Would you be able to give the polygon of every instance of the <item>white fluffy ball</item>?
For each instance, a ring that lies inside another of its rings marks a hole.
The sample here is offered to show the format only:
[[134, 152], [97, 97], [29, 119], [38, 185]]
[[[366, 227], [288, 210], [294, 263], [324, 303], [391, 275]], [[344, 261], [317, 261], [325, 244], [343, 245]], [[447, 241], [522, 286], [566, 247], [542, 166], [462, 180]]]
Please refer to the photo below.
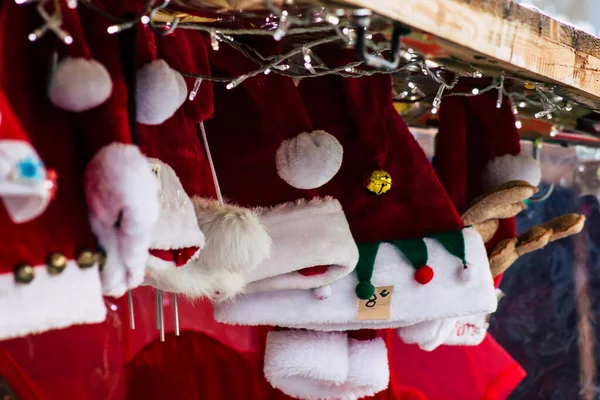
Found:
[[340, 169], [343, 157], [343, 148], [337, 139], [326, 132], [319, 130], [308, 133], [302, 133], [297, 136], [282, 142], [276, 153], [276, 165], [279, 176], [290, 185], [299, 189], [311, 189], [320, 187], [329, 181]]
[[541, 179], [541, 170], [540, 165], [533, 157], [522, 155], [506, 155], [497, 157], [487, 163], [482, 174], [482, 185], [485, 191], [491, 190], [504, 183], [516, 180], [526, 181], [534, 186], [538, 186]]
[[136, 94], [137, 112], [137, 121], [143, 124], [152, 125], [158, 125], [162, 123], [172, 116], [183, 103], [187, 95], [187, 89], [184, 79], [179, 72], [174, 70], [163, 60], [155, 60], [141, 67], [137, 72]]
[[65, 57], [58, 65], [53, 75], [50, 83], [48, 95], [53, 104], [60, 108], [74, 112], [79, 112], [88, 110], [98, 106], [105, 102], [110, 96], [112, 92], [112, 81], [108, 72], [102, 64], [92, 59]]

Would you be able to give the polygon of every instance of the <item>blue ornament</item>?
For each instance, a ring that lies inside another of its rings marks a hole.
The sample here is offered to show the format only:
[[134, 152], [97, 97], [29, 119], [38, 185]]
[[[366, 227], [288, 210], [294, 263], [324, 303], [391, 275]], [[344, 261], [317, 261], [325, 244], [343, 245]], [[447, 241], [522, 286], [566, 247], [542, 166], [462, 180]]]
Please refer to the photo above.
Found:
[[43, 163], [38, 159], [30, 156], [24, 159], [23, 159], [17, 163], [17, 177], [22, 180], [26, 181], [35, 182], [39, 182], [43, 180], [45, 176], [45, 169]]

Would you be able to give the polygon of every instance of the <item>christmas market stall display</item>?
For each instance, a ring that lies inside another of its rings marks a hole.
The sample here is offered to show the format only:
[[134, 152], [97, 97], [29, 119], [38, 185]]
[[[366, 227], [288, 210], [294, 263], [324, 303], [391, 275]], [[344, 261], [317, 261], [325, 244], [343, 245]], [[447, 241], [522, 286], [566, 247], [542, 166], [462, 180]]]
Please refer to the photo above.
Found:
[[[507, 0], [340, 0], [336, 1], [206, 0], [4, 0], [0, 8], [0, 399], [75, 399], [261, 399], [354, 400], [362, 398], [432, 400], [498, 400], [507, 398], [527, 373], [489, 334], [490, 319], [502, 303], [501, 276], [524, 255], [577, 239], [586, 222], [585, 215], [569, 208], [518, 233], [515, 218], [551, 196], [554, 185], [538, 159], [541, 146], [600, 148], [600, 129], [594, 112], [600, 109], [598, 39]], [[548, 52], [565, 61], [550, 69]], [[434, 138], [429, 149], [422, 137]]]

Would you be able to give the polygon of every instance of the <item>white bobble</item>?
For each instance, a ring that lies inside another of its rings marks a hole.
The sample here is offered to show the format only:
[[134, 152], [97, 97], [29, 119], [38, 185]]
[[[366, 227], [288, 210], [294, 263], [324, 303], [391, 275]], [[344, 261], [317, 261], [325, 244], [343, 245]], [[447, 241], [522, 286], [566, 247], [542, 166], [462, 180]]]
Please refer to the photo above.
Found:
[[330, 285], [326, 285], [321, 287], [313, 289], [312, 292], [314, 298], [318, 300], [324, 300], [328, 298], [331, 295], [332, 289]]
[[137, 112], [137, 121], [143, 124], [152, 125], [157, 125], [161, 124], [173, 115], [183, 103], [187, 97], [187, 88], [184, 79], [179, 72], [174, 70], [163, 60], [156, 60], [141, 67], [137, 72], [136, 92]]

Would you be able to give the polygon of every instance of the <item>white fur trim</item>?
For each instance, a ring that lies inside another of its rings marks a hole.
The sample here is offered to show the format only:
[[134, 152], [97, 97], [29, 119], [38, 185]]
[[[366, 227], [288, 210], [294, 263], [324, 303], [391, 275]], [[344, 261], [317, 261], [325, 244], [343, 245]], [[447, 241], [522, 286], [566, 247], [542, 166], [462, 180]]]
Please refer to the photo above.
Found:
[[358, 281], [354, 273], [331, 283], [332, 293], [327, 300], [316, 300], [310, 290], [290, 290], [262, 293], [250, 293], [239, 297], [236, 301], [222, 304], [215, 308], [215, 318], [220, 322], [245, 325], [271, 325], [319, 330], [349, 330], [370, 327], [381, 329], [408, 326], [425, 321], [483, 313], [490, 313], [496, 310], [497, 300], [485, 248], [480, 235], [472, 228], [465, 228], [463, 232], [465, 237], [466, 259], [473, 271], [473, 278], [469, 281], [463, 281], [457, 272], [462, 266], [461, 261], [449, 253], [434, 239], [424, 239], [428, 249], [429, 257], [428, 265], [436, 272], [433, 281], [423, 286], [414, 280], [414, 269], [396, 248], [386, 243], [381, 244], [375, 264], [372, 282], [375, 286], [394, 286], [390, 308], [391, 320], [375, 321], [356, 321], [357, 301], [355, 290]]
[[264, 372], [266, 379], [272, 386], [293, 397], [311, 400], [354, 400], [380, 392], [388, 387], [390, 374], [386, 344], [381, 338], [364, 341], [352, 339], [348, 340], [346, 333], [337, 332], [294, 331], [271, 331], [267, 337]]
[[326, 285], [321, 287], [313, 289], [312, 290], [313, 295], [316, 299], [320, 300], [324, 300], [328, 298], [331, 294], [332, 290], [330, 285]]
[[381, 337], [376, 339], [364, 341], [353, 339], [349, 339], [349, 368], [348, 377], [343, 386], [346, 397], [339, 397], [353, 400], [372, 395], [384, 390], [389, 386], [390, 374], [388, 359], [388, 352], [385, 342]]
[[98, 323], [103, 321], [107, 315], [102, 294], [100, 280], [97, 267], [83, 269], [78, 267], [74, 261], [69, 261], [64, 271], [58, 275], [50, 275], [46, 266], [42, 265], [35, 267], [35, 278], [28, 284], [17, 284], [13, 274], [0, 274], [0, 339], [5, 339], [62, 328], [77, 324]]
[[[262, 262], [259, 267], [244, 274], [249, 284], [246, 291], [251, 292], [292, 289], [310, 289], [323, 286], [351, 272], [355, 267], [358, 260], [358, 250], [350, 231], [345, 215], [339, 202], [331, 197], [286, 203], [271, 209], [259, 209], [260, 220], [273, 241], [273, 252], [271, 257]], [[327, 264], [327, 271], [321, 275], [303, 276], [298, 271], [305, 268]]]
[[452, 318], [444, 319], [422, 322], [408, 327], [399, 328], [398, 333], [402, 340], [408, 344], [416, 344], [423, 350], [428, 351], [432, 351], [444, 343], [452, 333], [458, 319]]
[[328, 399], [339, 392], [339, 386], [345, 382], [348, 376], [349, 364], [348, 339], [346, 333], [330, 332], [298, 331], [270, 331], [267, 337], [264, 369], [265, 377], [272, 386], [293, 397], [304, 399]]
[[65, 57], [58, 65], [52, 76], [49, 88], [48, 95], [53, 104], [60, 108], [68, 111], [77, 112], [85, 111], [96, 107], [105, 102], [110, 96], [112, 92], [112, 81], [108, 71], [102, 64], [92, 59]]
[[180, 181], [175, 172], [169, 165], [157, 159], [149, 158], [150, 164], [156, 169], [160, 186], [160, 215], [153, 231], [151, 249], [160, 249], [164, 250], [173, 249], [178, 249], [188, 247], [203, 247], [205, 239], [203, 234], [198, 225], [195, 212], [194, 207], [189, 197], [185, 192]]
[[198, 225], [205, 234], [206, 238], [206, 245], [200, 255], [201, 260], [208, 269], [216, 270], [225, 270], [234, 273], [244, 271], [248, 273], [253, 270], [262, 262], [270, 256], [272, 251], [272, 241], [256, 214], [252, 210], [229, 204], [220, 205], [217, 200], [197, 197], [192, 200], [196, 214]]
[[[46, 170], [37, 153], [29, 143], [21, 140], [0, 140], [0, 196], [11, 219], [16, 223], [26, 222], [42, 214], [50, 203], [50, 191], [52, 182], [46, 180]], [[37, 177], [33, 179], [27, 179], [20, 176], [18, 172], [18, 164], [25, 160], [38, 165]]]
[[343, 157], [343, 148], [335, 137], [322, 130], [318, 130], [309, 133], [305, 132], [298, 135], [281, 143], [276, 153], [276, 165], [279, 176], [290, 185], [299, 189], [311, 189], [319, 187], [328, 182], [340, 169]]
[[525, 181], [534, 186], [538, 186], [541, 180], [541, 169], [540, 165], [536, 160], [529, 156], [521, 155], [506, 155], [497, 157], [487, 163], [482, 174], [482, 183], [484, 190], [489, 191], [504, 183], [517, 180]]
[[[184, 81], [180, 73], [174, 70], [163, 60], [155, 60], [143, 66], [137, 71], [136, 84], [137, 121], [143, 124], [153, 125], [157, 125], [161, 124], [173, 115], [185, 100], [187, 93], [187, 89]], [[184, 84], [182, 87], [182, 80]]]
[[485, 337], [489, 325], [487, 321], [487, 314], [479, 314], [458, 318], [454, 318], [423, 322], [409, 327], [399, 328], [398, 333], [401, 338], [405, 343], [412, 344], [418, 344], [421, 349], [425, 351], [432, 351], [441, 345], [475, 346], [480, 344]]
[[178, 293], [193, 299], [203, 297], [209, 298], [218, 302], [232, 299], [235, 296], [243, 291], [245, 282], [243, 276], [239, 273], [235, 273], [223, 270], [217, 270], [209, 268], [198, 259], [189, 262], [182, 267], [167, 269], [151, 269], [144, 283], [162, 290], [174, 293]]
[[102, 273], [105, 295], [120, 297], [129, 289], [137, 287], [144, 279], [145, 271], [149, 255], [148, 250], [152, 241], [152, 233], [159, 216], [158, 182], [150, 167], [149, 163], [136, 146], [119, 143], [114, 143], [100, 149], [87, 166], [84, 178], [85, 190], [91, 226], [100, 244], [107, 251], [107, 260]]

